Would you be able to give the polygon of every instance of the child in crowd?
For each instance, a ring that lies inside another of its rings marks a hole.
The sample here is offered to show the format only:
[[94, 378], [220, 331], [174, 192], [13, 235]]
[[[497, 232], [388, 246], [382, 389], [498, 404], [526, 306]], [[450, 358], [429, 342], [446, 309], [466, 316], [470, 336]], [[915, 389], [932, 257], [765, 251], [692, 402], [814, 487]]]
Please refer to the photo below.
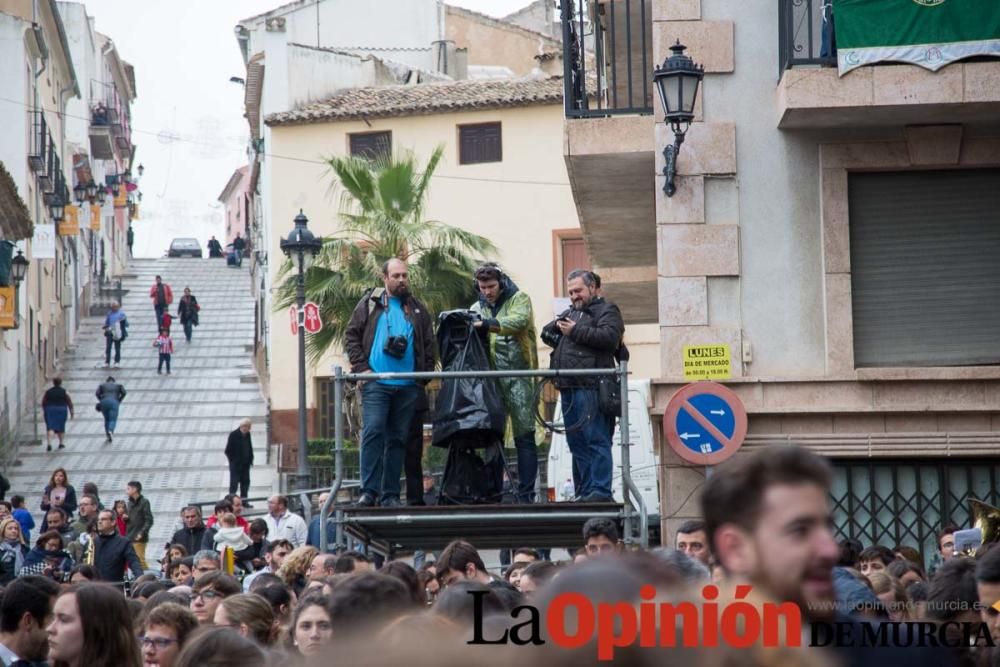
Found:
[[227, 547], [232, 548], [235, 553], [247, 548], [252, 545], [252, 541], [244, 531], [242, 527], [238, 526], [236, 517], [232, 512], [227, 512], [220, 517], [218, 531], [213, 537], [216, 549], [220, 552], [224, 552]]
[[158, 374], [162, 374], [163, 367], [165, 362], [167, 375], [171, 374], [170, 362], [173, 351], [173, 342], [169, 335], [169, 330], [165, 327], [160, 329], [160, 334], [154, 342], [153, 346], [158, 348], [159, 354]]

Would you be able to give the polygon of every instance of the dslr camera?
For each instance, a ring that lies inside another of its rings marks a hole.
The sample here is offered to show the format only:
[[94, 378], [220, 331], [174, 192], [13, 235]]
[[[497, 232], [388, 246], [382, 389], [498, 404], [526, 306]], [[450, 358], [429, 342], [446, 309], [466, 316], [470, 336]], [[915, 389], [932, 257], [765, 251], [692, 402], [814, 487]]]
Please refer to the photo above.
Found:
[[407, 351], [408, 343], [406, 336], [396, 335], [390, 335], [386, 341], [383, 350], [386, 355], [396, 359], [403, 359]]

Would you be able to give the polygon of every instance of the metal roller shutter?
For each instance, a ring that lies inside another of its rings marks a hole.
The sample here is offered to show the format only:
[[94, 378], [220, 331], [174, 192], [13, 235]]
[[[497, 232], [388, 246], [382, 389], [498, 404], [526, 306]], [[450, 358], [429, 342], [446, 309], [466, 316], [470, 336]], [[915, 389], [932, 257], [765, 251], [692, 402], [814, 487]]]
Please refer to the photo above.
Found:
[[853, 173], [849, 175], [850, 235], [855, 365], [859, 367], [886, 366], [956, 366], [1000, 363], [1000, 169], [884, 173]]

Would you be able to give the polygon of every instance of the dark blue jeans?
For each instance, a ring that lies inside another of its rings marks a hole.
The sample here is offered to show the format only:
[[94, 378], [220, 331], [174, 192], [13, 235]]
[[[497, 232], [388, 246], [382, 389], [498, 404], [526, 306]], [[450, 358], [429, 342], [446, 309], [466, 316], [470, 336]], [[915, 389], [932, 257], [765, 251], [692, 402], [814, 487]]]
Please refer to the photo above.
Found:
[[184, 334], [187, 341], [190, 342], [192, 338], [193, 328], [193, 321], [190, 319], [186, 319], [182, 324]]
[[538, 454], [534, 430], [514, 437], [514, 442], [517, 456], [518, 474], [518, 503], [533, 503], [535, 496], [535, 485], [538, 469]]
[[111, 365], [111, 355], [112, 347], [114, 347], [114, 359], [115, 363], [119, 363], [121, 358], [121, 346], [122, 340], [114, 340], [112, 336], [106, 334], [106, 348], [105, 353], [106, 361], [106, 365]]
[[574, 469], [579, 473], [579, 484], [576, 488], [577, 495], [581, 497], [596, 495], [610, 498], [613, 467], [611, 433], [608, 418], [600, 412], [598, 405], [598, 393], [596, 388], [577, 388], [561, 390], [561, 402], [566, 431], [567, 442], [573, 459]]
[[366, 382], [362, 389], [362, 416], [363, 426], [360, 458], [362, 485], [362, 492], [371, 494], [375, 498], [400, 498], [400, 478], [404, 461], [406, 441], [418, 400], [418, 388], [414, 385], [390, 385], [377, 382]]
[[109, 397], [103, 397], [100, 402], [104, 419], [105, 429], [106, 432], [114, 433], [116, 427], [119, 409], [119, 401]]
[[154, 308], [157, 320], [157, 334], [159, 329], [162, 325], [164, 312], [167, 310], [167, 306], [163, 305], [155, 304]]

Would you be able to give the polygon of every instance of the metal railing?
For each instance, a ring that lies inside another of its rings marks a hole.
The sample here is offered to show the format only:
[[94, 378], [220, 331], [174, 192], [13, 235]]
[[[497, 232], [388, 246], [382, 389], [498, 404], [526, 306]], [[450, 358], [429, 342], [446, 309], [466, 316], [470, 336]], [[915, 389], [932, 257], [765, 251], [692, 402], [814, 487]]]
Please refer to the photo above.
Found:
[[565, 116], [570, 117], [597, 117], [621, 114], [651, 114], [653, 110], [653, 90], [652, 75], [654, 60], [651, 56], [652, 38], [652, 0], [561, 0], [563, 47]]
[[779, 79], [785, 70], [795, 66], [835, 66], [837, 61], [832, 16], [832, 0], [779, 0]]
[[[342, 404], [345, 384], [349, 382], [387, 380], [418, 380], [476, 378], [500, 378], [615, 377], [620, 384], [621, 405], [619, 433], [620, 437], [624, 506], [623, 515], [625, 542], [633, 542], [638, 531], [639, 543], [644, 549], [649, 544], [648, 512], [641, 494], [631, 475], [629, 428], [628, 364], [624, 360], [617, 368], [577, 370], [444, 371], [440, 372], [388, 373], [345, 373], [339, 365], [334, 367], [334, 389], [335, 445], [334, 449], [335, 467], [334, 480], [329, 489], [329, 496], [320, 509], [320, 550], [325, 553], [328, 544], [327, 523], [339, 492], [345, 483], [344, 473], [343, 418]], [[344, 546], [344, 509], [338, 506], [335, 511], [335, 543], [338, 548]], [[440, 516], [419, 517], [427, 522], [439, 520]]]

